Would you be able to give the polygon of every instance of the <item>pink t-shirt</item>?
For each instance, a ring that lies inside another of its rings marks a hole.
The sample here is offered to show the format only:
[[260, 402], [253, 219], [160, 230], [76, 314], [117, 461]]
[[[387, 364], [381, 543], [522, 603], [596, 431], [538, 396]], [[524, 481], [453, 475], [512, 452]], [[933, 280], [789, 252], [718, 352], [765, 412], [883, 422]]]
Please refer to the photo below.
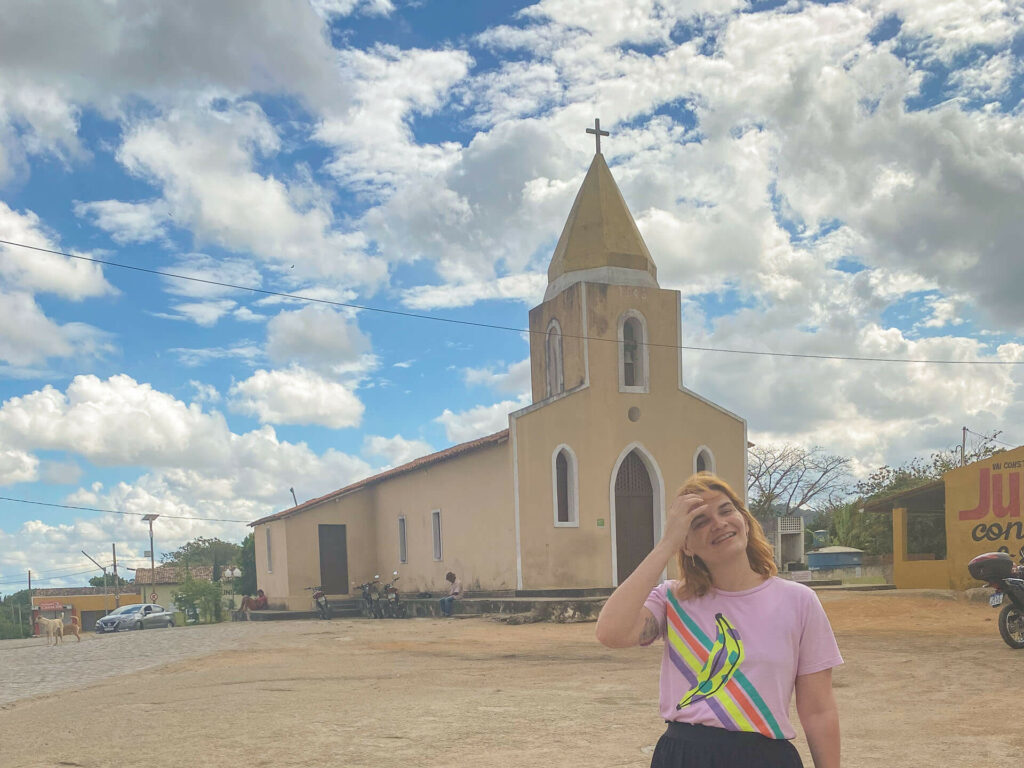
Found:
[[712, 589], [702, 597], [681, 601], [670, 591], [676, 582], [664, 582], [651, 591], [644, 605], [659, 622], [665, 643], [660, 678], [660, 709], [664, 720], [706, 725], [736, 731], [753, 731], [774, 739], [792, 739], [796, 735], [788, 716], [796, 678], [843, 664], [830, 624], [814, 591], [802, 584], [774, 577], [752, 589], [735, 593]]

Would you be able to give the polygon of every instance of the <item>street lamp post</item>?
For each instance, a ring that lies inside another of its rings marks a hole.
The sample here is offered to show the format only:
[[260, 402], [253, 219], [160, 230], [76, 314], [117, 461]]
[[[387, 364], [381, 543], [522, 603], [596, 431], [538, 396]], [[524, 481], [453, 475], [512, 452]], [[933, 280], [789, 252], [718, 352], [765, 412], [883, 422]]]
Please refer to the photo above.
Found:
[[155, 592], [155, 555], [153, 543], [153, 521], [159, 517], [159, 514], [150, 513], [145, 515], [142, 519], [149, 523], [150, 546], [151, 568], [151, 599]]

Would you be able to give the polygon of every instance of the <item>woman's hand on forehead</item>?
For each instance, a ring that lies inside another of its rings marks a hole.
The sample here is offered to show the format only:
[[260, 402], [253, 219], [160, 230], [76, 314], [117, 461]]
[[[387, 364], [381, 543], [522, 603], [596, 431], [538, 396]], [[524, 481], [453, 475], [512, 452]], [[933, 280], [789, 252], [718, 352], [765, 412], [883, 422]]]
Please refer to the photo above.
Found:
[[670, 542], [677, 548], [682, 548], [693, 523], [708, 512], [709, 508], [702, 497], [696, 494], [681, 494], [674, 499], [667, 512], [664, 539]]

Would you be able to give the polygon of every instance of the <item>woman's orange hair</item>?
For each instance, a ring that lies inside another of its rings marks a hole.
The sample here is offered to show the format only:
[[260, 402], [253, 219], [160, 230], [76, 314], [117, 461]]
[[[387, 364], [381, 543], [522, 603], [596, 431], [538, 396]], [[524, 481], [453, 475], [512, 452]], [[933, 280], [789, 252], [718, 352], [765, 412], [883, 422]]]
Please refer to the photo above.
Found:
[[[723, 480], [717, 476], [708, 472], [701, 472], [690, 477], [679, 490], [677, 495], [720, 492], [726, 495], [744, 518], [748, 525], [748, 542], [746, 551], [750, 565], [753, 571], [767, 578], [776, 575], [777, 571], [772, 550], [760, 524], [752, 515], [732, 488]], [[680, 599], [703, 596], [712, 586], [711, 575], [703, 561], [698, 557], [687, 557], [681, 549], [677, 552], [676, 559], [680, 579], [674, 591]]]

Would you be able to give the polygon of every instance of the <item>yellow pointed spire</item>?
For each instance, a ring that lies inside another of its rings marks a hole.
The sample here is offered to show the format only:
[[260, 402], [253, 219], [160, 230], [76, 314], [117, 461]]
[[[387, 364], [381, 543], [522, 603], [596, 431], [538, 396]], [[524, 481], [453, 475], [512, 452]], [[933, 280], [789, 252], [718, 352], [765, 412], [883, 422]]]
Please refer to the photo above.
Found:
[[597, 152], [580, 188], [554, 251], [548, 270], [549, 284], [546, 299], [574, 283], [583, 280], [597, 282], [657, 287], [657, 268], [602, 155]]

